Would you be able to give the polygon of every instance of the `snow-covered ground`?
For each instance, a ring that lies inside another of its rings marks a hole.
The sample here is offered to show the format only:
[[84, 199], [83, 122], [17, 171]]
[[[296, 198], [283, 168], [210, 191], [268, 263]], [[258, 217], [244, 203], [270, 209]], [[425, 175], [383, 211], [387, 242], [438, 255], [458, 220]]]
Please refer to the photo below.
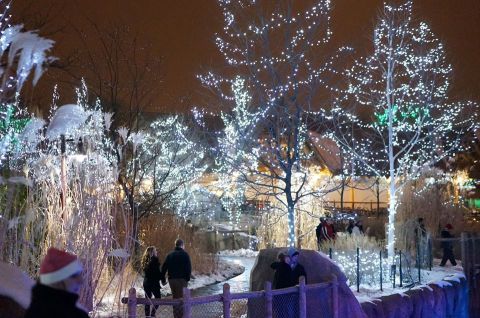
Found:
[[218, 255], [223, 256], [247, 257], [251, 257], [253, 258], [257, 256], [258, 255], [258, 251], [253, 251], [249, 249], [240, 249], [238, 250], [226, 250], [218, 252]]
[[440, 260], [434, 258], [434, 266], [432, 267], [432, 271], [426, 270], [421, 270], [421, 285], [407, 288], [398, 286], [398, 281], [394, 289], [389, 281], [383, 285], [383, 291], [380, 291], [380, 286], [376, 286], [360, 285], [360, 292], [356, 292], [356, 286], [351, 286], [351, 288], [359, 302], [371, 301], [382, 296], [398, 293], [402, 294], [405, 291], [411, 288], [419, 288], [419, 286], [432, 283], [441, 286], [445, 284], [445, 280], [459, 280], [460, 277], [464, 277], [463, 269], [461, 265], [453, 266], [449, 264], [444, 267], [437, 266], [440, 262]]
[[[217, 271], [207, 275], [201, 275], [193, 273], [194, 278], [189, 283], [189, 289], [195, 289], [214, 284], [223, 282], [244, 272], [245, 268], [238, 264], [220, 259]], [[462, 267], [458, 265], [454, 267], [450, 265], [443, 267], [438, 266], [440, 260], [434, 260], [435, 265], [432, 269], [432, 271], [422, 270], [421, 275], [422, 285], [433, 283], [440, 286], [444, 284], [449, 280], [459, 280], [459, 278], [464, 276]], [[360, 285], [360, 292], [357, 294], [355, 285], [351, 286], [352, 291], [360, 302], [370, 301], [379, 297], [392, 294], [405, 292], [408, 288], [401, 288], [397, 285], [394, 289], [389, 281], [383, 285], [383, 291], [380, 291], [380, 286]], [[111, 310], [117, 306], [113, 306], [114, 300], [114, 296], [106, 294], [100, 308], [97, 312], [97, 317], [112, 317], [112, 313], [116, 313], [120, 316], [124, 315], [120, 311], [126, 310], [126, 306], [122, 306], [123, 309]], [[218, 256], [254, 258], [258, 255], [258, 252], [244, 249], [238, 250], [228, 250], [219, 252]], [[137, 297], [144, 297], [142, 285], [142, 277], [138, 276], [134, 284], [137, 291]], [[162, 287], [162, 298], [171, 294], [168, 284]], [[124, 291], [123, 296], [127, 296], [127, 291]], [[420, 288], [416, 286], [412, 288]]]

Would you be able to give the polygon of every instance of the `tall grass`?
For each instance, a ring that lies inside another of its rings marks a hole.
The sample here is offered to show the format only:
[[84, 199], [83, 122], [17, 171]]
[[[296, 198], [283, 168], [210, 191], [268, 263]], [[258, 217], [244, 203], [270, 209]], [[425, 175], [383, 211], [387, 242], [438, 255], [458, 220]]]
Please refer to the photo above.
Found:
[[109, 252], [119, 247], [129, 249], [127, 241], [121, 242], [116, 239], [114, 218], [125, 211], [119, 211], [116, 201], [118, 194], [115, 185], [115, 177], [109, 165], [91, 153], [83, 162], [68, 161], [67, 166], [66, 195], [64, 201], [61, 180], [56, 169], [52, 169], [49, 173], [45, 173], [45, 167], [60, 165], [56, 157], [47, 157], [41, 166], [32, 166], [27, 176], [17, 176], [17, 180], [23, 180], [23, 184], [8, 183], [4, 186], [0, 204], [2, 208], [3, 229], [1, 237], [0, 252], [2, 260], [19, 266], [33, 277], [38, 277], [39, 265], [49, 247], [56, 247], [77, 254], [84, 267], [83, 275], [85, 283], [80, 295], [80, 302], [89, 310], [93, 309], [97, 301], [96, 288], [106, 268]]
[[185, 243], [185, 249], [189, 254], [192, 264], [192, 270], [201, 273], [211, 273], [217, 269], [218, 262], [215, 255], [206, 250], [205, 236], [196, 235], [192, 227], [188, 226], [184, 220], [171, 213], [161, 213], [157, 214], [153, 214], [141, 220], [140, 225], [141, 230], [140, 235], [141, 245], [143, 249], [152, 245], [156, 247], [160, 261], [163, 262], [167, 254], [174, 249], [174, 243], [177, 238], [183, 239]]

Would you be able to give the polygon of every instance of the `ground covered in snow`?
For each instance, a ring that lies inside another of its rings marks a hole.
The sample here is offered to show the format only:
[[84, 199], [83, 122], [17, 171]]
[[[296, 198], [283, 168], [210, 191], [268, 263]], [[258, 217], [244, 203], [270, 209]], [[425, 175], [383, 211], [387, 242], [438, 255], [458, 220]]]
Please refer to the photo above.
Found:
[[222, 256], [226, 256], [245, 257], [250, 257], [254, 258], [258, 255], [258, 251], [253, 251], [249, 249], [240, 249], [238, 250], [226, 250], [218, 252], [218, 255]]
[[[455, 266], [447, 265], [444, 267], [439, 267], [440, 260], [434, 258], [434, 266], [432, 267], [432, 271], [421, 269], [421, 285], [431, 284], [436, 284], [440, 286], [443, 284], [442, 280], [456, 279], [460, 276], [464, 277], [463, 268], [459, 265]], [[386, 282], [383, 286], [383, 290], [381, 291], [379, 286], [360, 285], [360, 292], [357, 292], [355, 284], [351, 288], [359, 302], [371, 301], [372, 300], [380, 297], [397, 293], [402, 293], [412, 288], [418, 288], [418, 284], [405, 287], [399, 287], [399, 281], [397, 280], [395, 289], [393, 287], [391, 282]]]
[[[220, 259], [216, 272], [206, 275], [200, 275], [193, 272], [193, 278], [189, 283], [189, 289], [195, 289], [214, 284], [223, 282], [244, 272], [245, 268], [240, 265]], [[422, 270], [421, 275], [421, 281], [422, 285], [433, 283], [441, 285], [443, 280], [454, 280], [463, 275], [463, 271], [462, 267], [458, 265], [454, 267], [450, 265], [443, 267], [438, 266], [440, 260], [434, 260], [434, 265], [432, 271]], [[357, 292], [355, 284], [351, 288], [359, 302], [363, 302], [370, 301], [379, 297], [396, 293], [402, 293], [412, 288], [418, 288], [414, 284], [407, 287], [399, 287], [398, 281], [394, 289], [390, 281], [385, 283], [381, 292], [380, 286], [360, 285], [360, 292]], [[219, 256], [256, 258], [258, 252], [246, 249], [222, 251], [218, 253]], [[106, 308], [112, 308], [113, 297], [105, 296], [102, 308], [97, 314], [100, 313], [99, 317], [106, 317], [112, 315], [112, 310]], [[143, 278], [139, 275], [136, 279], [134, 286], [137, 291], [137, 297], [144, 297], [142, 285]], [[168, 284], [162, 287], [162, 298], [171, 294]], [[126, 290], [124, 296], [128, 295]]]

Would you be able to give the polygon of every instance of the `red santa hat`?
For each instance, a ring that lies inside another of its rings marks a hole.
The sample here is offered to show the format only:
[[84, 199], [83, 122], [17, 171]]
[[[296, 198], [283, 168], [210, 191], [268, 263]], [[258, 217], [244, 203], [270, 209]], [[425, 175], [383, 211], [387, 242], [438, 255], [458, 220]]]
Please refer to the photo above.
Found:
[[45, 257], [41, 264], [40, 269], [40, 283], [48, 285], [54, 283], [59, 282], [75, 274], [82, 272], [83, 269], [81, 264], [78, 260], [76, 255], [54, 248], [49, 248]]

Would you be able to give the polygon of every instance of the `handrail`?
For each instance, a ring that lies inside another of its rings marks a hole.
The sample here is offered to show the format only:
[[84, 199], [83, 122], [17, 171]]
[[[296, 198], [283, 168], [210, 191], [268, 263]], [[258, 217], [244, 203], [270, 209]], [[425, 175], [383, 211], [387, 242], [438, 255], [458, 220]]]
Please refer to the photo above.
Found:
[[222, 294], [210, 295], [206, 296], [190, 297], [190, 290], [184, 287], [184, 298], [176, 299], [159, 299], [137, 298], [135, 288], [129, 289], [129, 297], [123, 297], [120, 301], [124, 304], [128, 304], [128, 318], [136, 318], [136, 305], [142, 305], [165, 306], [183, 306], [183, 318], [190, 318], [192, 305], [204, 304], [215, 302], [223, 302], [223, 307], [224, 317], [230, 317], [230, 306], [232, 300], [259, 298], [265, 298], [265, 312], [267, 318], [272, 318], [272, 303], [273, 296], [294, 293], [298, 293], [299, 311], [299, 318], [306, 318], [306, 292], [310, 290], [321, 289], [332, 289], [332, 312], [334, 318], [338, 318], [338, 283], [336, 275], [332, 275], [332, 279], [327, 282], [318, 283], [306, 285], [304, 277], [300, 277], [300, 285], [281, 289], [272, 290], [270, 281], [265, 283], [265, 290], [239, 293], [230, 293], [230, 286], [228, 283], [224, 285]]

